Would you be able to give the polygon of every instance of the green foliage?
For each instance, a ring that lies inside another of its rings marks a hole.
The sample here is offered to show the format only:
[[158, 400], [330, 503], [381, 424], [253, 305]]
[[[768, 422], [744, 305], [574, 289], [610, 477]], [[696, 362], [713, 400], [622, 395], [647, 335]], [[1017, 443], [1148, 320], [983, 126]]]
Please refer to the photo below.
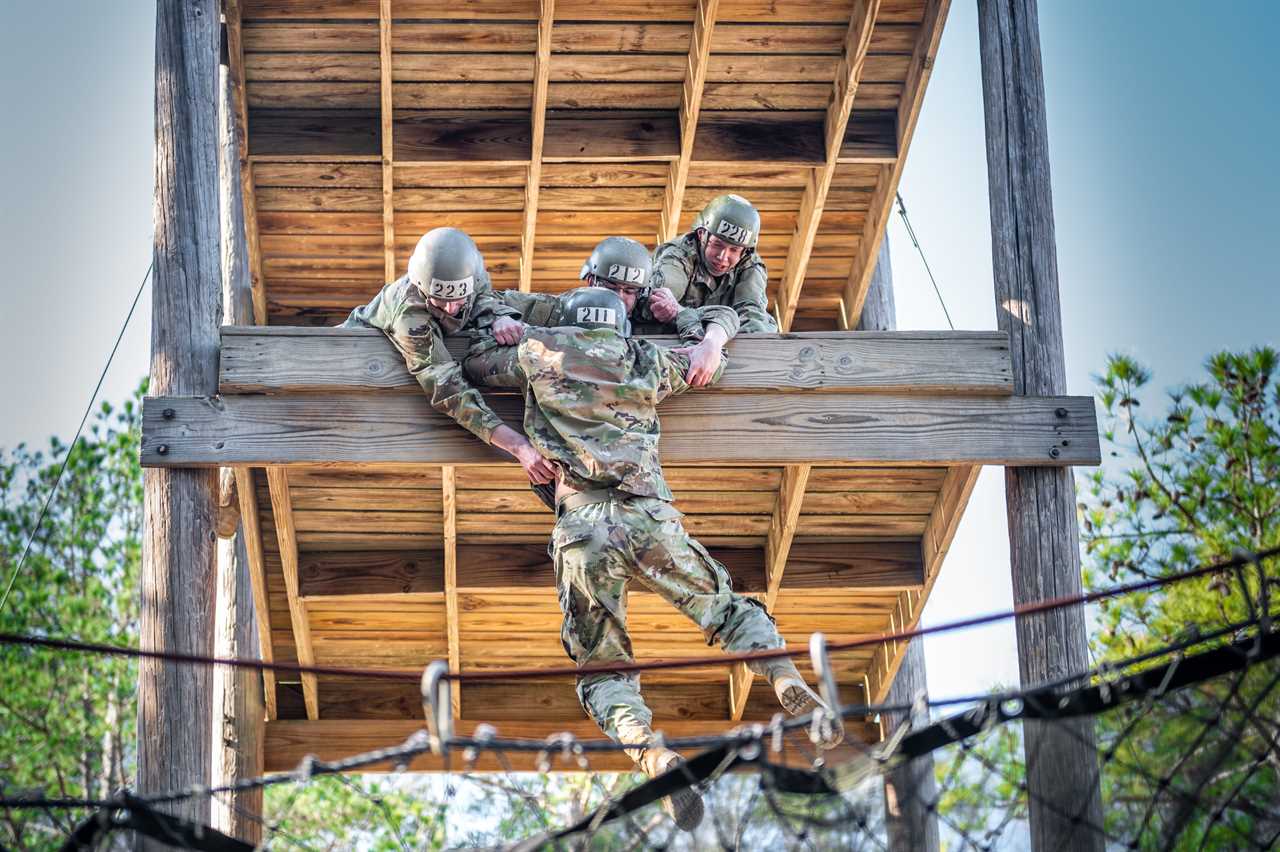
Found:
[[[104, 402], [81, 441], [71, 451], [54, 437], [45, 451], [21, 445], [0, 455], [0, 552], [5, 583], [13, 572], [64, 457], [68, 463], [60, 487], [0, 616], [0, 630], [136, 645], [139, 607], [135, 592], [141, 553], [142, 479], [138, 465], [141, 389], [118, 410]], [[130, 780], [135, 734], [136, 667], [127, 661], [69, 655], [4, 645], [0, 650], [0, 775], [4, 792], [96, 798], [111, 794]], [[10, 811], [2, 817], [0, 837], [4, 845], [17, 849], [57, 848], [75, 814]]]

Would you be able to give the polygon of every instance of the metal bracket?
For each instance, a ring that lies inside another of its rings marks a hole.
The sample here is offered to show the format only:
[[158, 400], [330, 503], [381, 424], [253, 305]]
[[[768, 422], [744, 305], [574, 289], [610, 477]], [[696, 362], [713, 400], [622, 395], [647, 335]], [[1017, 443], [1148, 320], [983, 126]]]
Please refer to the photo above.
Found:
[[837, 734], [840, 740], [844, 737], [843, 715], [834, 673], [829, 657], [825, 635], [821, 632], [815, 632], [810, 636], [809, 651], [813, 668], [818, 677], [819, 693], [826, 706], [814, 712], [811, 739], [818, 743], [830, 738], [821, 736], [824, 726], [830, 726], [831, 730]]
[[425, 669], [421, 683], [421, 689], [424, 712], [432, 740], [432, 750], [438, 754], [445, 754], [453, 734], [451, 696], [448, 674], [448, 662], [437, 660], [430, 663]]

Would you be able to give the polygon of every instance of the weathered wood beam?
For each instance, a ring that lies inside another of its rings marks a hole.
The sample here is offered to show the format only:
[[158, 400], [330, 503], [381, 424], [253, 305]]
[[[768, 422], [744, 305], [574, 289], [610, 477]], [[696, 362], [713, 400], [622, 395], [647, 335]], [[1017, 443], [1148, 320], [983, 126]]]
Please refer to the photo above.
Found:
[[[273, 662], [274, 656], [271, 634], [269, 602], [263, 548], [262, 531], [260, 526], [257, 495], [250, 468], [241, 466], [234, 468], [238, 495], [254, 603], [255, 620], [259, 644], [259, 653], [264, 662]], [[275, 703], [275, 673], [265, 669], [262, 673], [267, 719], [277, 718], [277, 709]]]
[[[317, 551], [304, 553], [299, 557], [300, 597], [306, 601], [317, 600], [358, 602], [361, 598], [410, 595], [436, 597], [444, 592], [444, 549], [404, 551]], [[925, 581], [920, 544], [906, 540], [836, 543], [797, 542], [791, 545], [786, 570], [782, 575], [781, 588], [790, 590], [847, 589], [878, 591], [921, 589]], [[493, 592], [555, 588], [554, 567], [543, 544], [491, 545], [458, 545], [457, 550], [457, 592]], [[736, 590], [747, 593], [767, 592], [764, 548], [715, 548], [708, 551], [730, 571]]]
[[[457, 507], [455, 467], [445, 464], [441, 469], [441, 484], [443, 515], [443, 571], [442, 582], [446, 612], [446, 627], [449, 670], [453, 673], [460, 673], [460, 638], [458, 596]], [[459, 718], [461, 707], [459, 690], [454, 690], [452, 694], [452, 711], [455, 718]]]
[[392, 0], [379, 0], [380, 110], [380, 120], [384, 270], [384, 279], [391, 282], [397, 278], [395, 250], [394, 173], [393, 123], [394, 119], [392, 80], [393, 63], [392, 34]]
[[712, 40], [719, 0], [698, 0], [693, 23], [691, 40], [679, 105], [680, 143], [678, 156], [671, 164], [665, 191], [657, 241], [661, 243], [672, 239], [680, 233], [680, 221], [686, 184], [693, 153], [704, 86], [706, 79]]
[[534, 247], [544, 148], [547, 96], [551, 57], [551, 42], [555, 0], [539, 0], [539, 19], [534, 67], [531, 118], [530, 160], [526, 174], [518, 289], [524, 292], [530, 291], [532, 284]]
[[[267, 466], [267, 476], [283, 577], [285, 583], [294, 642], [299, 665], [314, 666], [315, 660], [306, 605], [299, 595], [298, 550], [287, 469], [277, 466]], [[308, 717], [317, 720], [319, 711], [317, 682], [315, 674], [301, 674]]]
[[[1101, 460], [1093, 398], [1086, 397], [945, 397], [868, 394], [824, 394], [811, 397], [772, 393], [691, 394], [670, 400], [663, 407], [662, 459], [671, 464], [741, 463], [763, 465], [821, 462], [964, 464], [1008, 464], [1044, 466], [1095, 465]], [[422, 396], [309, 394], [288, 396], [154, 397], [144, 400], [142, 462], [149, 467], [181, 467], [334, 463], [355, 464], [495, 464], [506, 459], [434, 410]], [[522, 403], [518, 398], [494, 396], [489, 403], [511, 424], [522, 421]], [[718, 441], [707, 443], [707, 423], [714, 423]]]
[[[728, 343], [729, 364], [722, 381], [705, 392], [718, 394], [745, 391], [919, 392], [923, 393], [1010, 394], [1012, 386], [1007, 336], [996, 332], [834, 332], [785, 335], [743, 334]], [[393, 390], [418, 395], [421, 389], [408, 373], [401, 358], [378, 331], [370, 329], [338, 329], [226, 327], [222, 330], [219, 391], [223, 394]], [[469, 340], [451, 337], [445, 341], [456, 359], [465, 356]], [[657, 341], [675, 343], [674, 338], [651, 338]]]
[[809, 259], [844, 142], [879, 5], [879, 0], [855, 0], [841, 60], [837, 68], [831, 97], [824, 121], [825, 162], [811, 172], [806, 184], [796, 225], [788, 251], [782, 281], [778, 291], [777, 300], [782, 332], [789, 331], [794, 318]]
[[232, 113], [238, 149], [239, 174], [243, 207], [243, 222], [252, 296], [253, 321], [259, 325], [267, 325], [268, 312], [256, 210], [256, 195], [253, 167], [249, 154], [249, 126], [245, 86], [241, 22], [242, 18], [242, 0], [225, 0], [225, 13], [228, 56], [228, 75], [234, 106]]
[[[314, 755], [321, 760], [334, 760], [400, 742], [424, 726], [420, 720], [340, 720], [276, 721], [266, 725], [266, 772], [294, 770], [306, 755]], [[499, 736], [528, 739], [545, 739], [552, 734], [567, 731], [579, 739], [600, 740], [601, 734], [593, 721], [585, 720], [530, 722], [504, 721], [497, 725]], [[825, 754], [832, 763], [855, 758], [867, 744], [878, 741], [878, 727], [846, 721], [846, 733], [850, 744]], [[474, 767], [475, 771], [536, 771], [537, 754], [532, 752], [508, 752], [501, 763], [490, 752], [481, 752]], [[710, 736], [724, 733], [728, 720], [670, 721], [659, 725], [667, 738]], [[593, 771], [632, 771], [635, 765], [622, 751], [591, 753], [590, 766]], [[803, 731], [789, 737], [783, 760], [793, 765], [806, 766], [805, 757], [813, 751]], [[413, 772], [445, 771], [446, 763], [440, 756], [427, 754], [413, 759], [407, 770]], [[478, 722], [461, 720], [454, 723], [457, 736], [473, 736]], [[553, 761], [552, 771], [581, 771], [576, 763]], [[389, 771], [392, 767], [388, 764], [359, 770], [363, 772]], [[460, 766], [460, 754], [451, 756], [450, 770], [457, 771]]]
[[863, 230], [859, 245], [842, 298], [845, 314], [843, 327], [856, 328], [889, 216], [891, 212], [937, 52], [951, 0], [927, 0], [923, 22], [920, 27], [897, 116], [897, 159], [891, 164], [882, 165], [877, 187]]
[[[766, 579], [765, 604], [767, 610], [772, 613], [780, 590], [800, 515], [805, 491], [811, 468], [808, 464], [789, 465], [784, 468], [777, 499], [769, 530], [764, 553]], [[731, 667], [729, 684], [731, 718], [741, 720], [755, 675], [744, 662]]]

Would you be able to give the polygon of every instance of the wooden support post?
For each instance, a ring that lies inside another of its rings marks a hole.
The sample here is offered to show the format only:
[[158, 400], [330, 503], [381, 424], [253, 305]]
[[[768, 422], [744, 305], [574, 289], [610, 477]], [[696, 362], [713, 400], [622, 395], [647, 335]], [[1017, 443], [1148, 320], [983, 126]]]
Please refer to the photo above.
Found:
[[384, 277], [387, 282], [398, 278], [395, 251], [394, 176], [393, 120], [394, 116], [392, 79], [393, 75], [392, 18], [391, 0], [380, 0], [379, 9], [380, 97], [380, 120]]
[[241, 0], [225, 0], [225, 14], [228, 56], [227, 75], [233, 107], [228, 114], [234, 121], [244, 238], [251, 294], [252, 324], [265, 325], [268, 320], [265, 286], [261, 265], [253, 171], [248, 152], [248, 125], [241, 30]]
[[[217, 554], [214, 654], [221, 657], [253, 659], [259, 657], [259, 640], [245, 526], [241, 522], [236, 471], [224, 467], [220, 477], [219, 509], [229, 517], [218, 525], [220, 538]], [[263, 677], [251, 670], [222, 667], [214, 669], [212, 735], [212, 785], [217, 786], [262, 774], [265, 719]], [[222, 248], [223, 320], [233, 324], [252, 323], [253, 304], [245, 240], [235, 107], [228, 67], [221, 67], [219, 97], [221, 236]], [[262, 790], [251, 790], [211, 798], [211, 824], [221, 831], [255, 844], [261, 841], [261, 822], [253, 817], [262, 815]]]
[[[934, 758], [929, 754], [896, 769], [884, 777], [887, 846], [891, 852], [934, 852], [940, 848], [940, 836], [936, 813], [928, 805], [935, 803], [938, 797], [934, 775]], [[897, 328], [889, 240], [887, 234], [882, 243], [858, 325], [860, 331], [891, 331]], [[908, 642], [888, 693], [887, 704], [912, 704], [919, 693], [927, 694], [927, 674], [922, 639]], [[899, 597], [903, 625], [912, 626], [919, 618], [919, 593], [908, 593]], [[890, 737], [899, 726], [910, 721], [910, 713], [892, 713], [881, 716], [885, 737]]]
[[[765, 549], [766, 609], [772, 614], [779, 592], [782, 578], [797, 526], [806, 486], [811, 468], [808, 463], [784, 466], [777, 500], [768, 533]], [[730, 674], [730, 710], [732, 720], [741, 720], [755, 675], [743, 662], [732, 667]]]
[[[446, 610], [446, 626], [449, 670], [453, 673], [460, 673], [460, 636], [457, 571], [457, 523], [456, 470], [454, 466], [446, 465], [441, 467], [441, 481], [443, 516], [443, 538], [444, 560], [443, 582]], [[458, 719], [461, 714], [461, 689], [455, 688], [451, 691], [453, 716]]]
[[[221, 306], [218, 199], [218, 101], [220, 18], [217, 0], [159, 3], [156, 12], [154, 264], [152, 287], [151, 393], [213, 395], [217, 386], [218, 323]], [[216, 569], [214, 533], [216, 474], [211, 470], [147, 470], [144, 475], [144, 532], [141, 577], [140, 645], [147, 651], [207, 655], [213, 651], [214, 580]], [[156, 659], [139, 662], [137, 754], [139, 793], [146, 794], [210, 782], [212, 675], [210, 667], [173, 665]], [[173, 806], [174, 812], [206, 824], [210, 814], [208, 798], [197, 797]]]
[[[277, 466], [271, 466], [266, 469], [280, 556], [281, 568], [285, 585], [298, 663], [304, 666], [313, 666], [315, 661], [306, 606], [299, 593], [298, 566], [298, 549], [287, 469]], [[309, 719], [319, 719], [318, 683], [316, 675], [303, 673], [301, 677], [306, 711]]]
[[781, 331], [788, 332], [793, 321], [810, 256], [824, 209], [826, 198], [834, 175], [870, 42], [879, 0], [858, 0], [854, 3], [842, 59], [837, 68], [832, 92], [827, 108], [824, 125], [825, 163], [811, 170], [805, 189], [787, 255], [782, 282], [778, 291], [777, 304]]
[[552, 31], [554, 16], [554, 0], [541, 0], [534, 69], [531, 115], [531, 135], [530, 158], [526, 177], [519, 278], [518, 289], [525, 292], [531, 291], [536, 223], [539, 200], [542, 162], [544, 142]]
[[710, 49], [719, 0], [698, 0], [678, 113], [680, 124], [680, 149], [677, 157], [671, 162], [657, 238], [658, 244], [673, 239], [681, 233], [680, 222], [684, 195], [691, 161], [709, 60]]
[[[1066, 385], [1043, 79], [1036, 0], [979, 0], [979, 29], [985, 115], [995, 293], [999, 326], [1010, 333], [1015, 393], [1029, 395], [1059, 393]], [[1102, 812], [1095, 738], [1090, 720], [1024, 724], [1024, 741], [1032, 849], [1103, 850]], [[1006, 468], [1006, 493], [1014, 599], [1016, 605], [1080, 593], [1081, 583], [1075, 488], [1071, 469]], [[1089, 665], [1084, 610], [1072, 607], [1017, 619], [1021, 682], [1025, 687], [1087, 670]]]
[[[261, 659], [267, 663], [274, 660], [264, 554], [257, 496], [251, 469], [247, 467], [238, 467], [234, 469], [240, 506], [240, 515], [251, 588], [253, 594], [255, 622], [258, 639], [257, 645]], [[277, 719], [276, 692], [276, 679], [274, 671], [266, 670], [262, 674], [265, 711], [266, 718], [272, 720]]]

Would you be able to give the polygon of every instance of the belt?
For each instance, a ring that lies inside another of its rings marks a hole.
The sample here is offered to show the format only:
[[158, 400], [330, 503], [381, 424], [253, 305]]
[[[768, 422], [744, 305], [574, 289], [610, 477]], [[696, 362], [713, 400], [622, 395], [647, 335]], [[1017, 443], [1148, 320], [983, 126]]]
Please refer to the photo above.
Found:
[[628, 499], [637, 495], [619, 489], [607, 488], [579, 491], [569, 495], [558, 502], [556, 509], [557, 519], [565, 513], [573, 509], [583, 506], [606, 502], [615, 499]]

